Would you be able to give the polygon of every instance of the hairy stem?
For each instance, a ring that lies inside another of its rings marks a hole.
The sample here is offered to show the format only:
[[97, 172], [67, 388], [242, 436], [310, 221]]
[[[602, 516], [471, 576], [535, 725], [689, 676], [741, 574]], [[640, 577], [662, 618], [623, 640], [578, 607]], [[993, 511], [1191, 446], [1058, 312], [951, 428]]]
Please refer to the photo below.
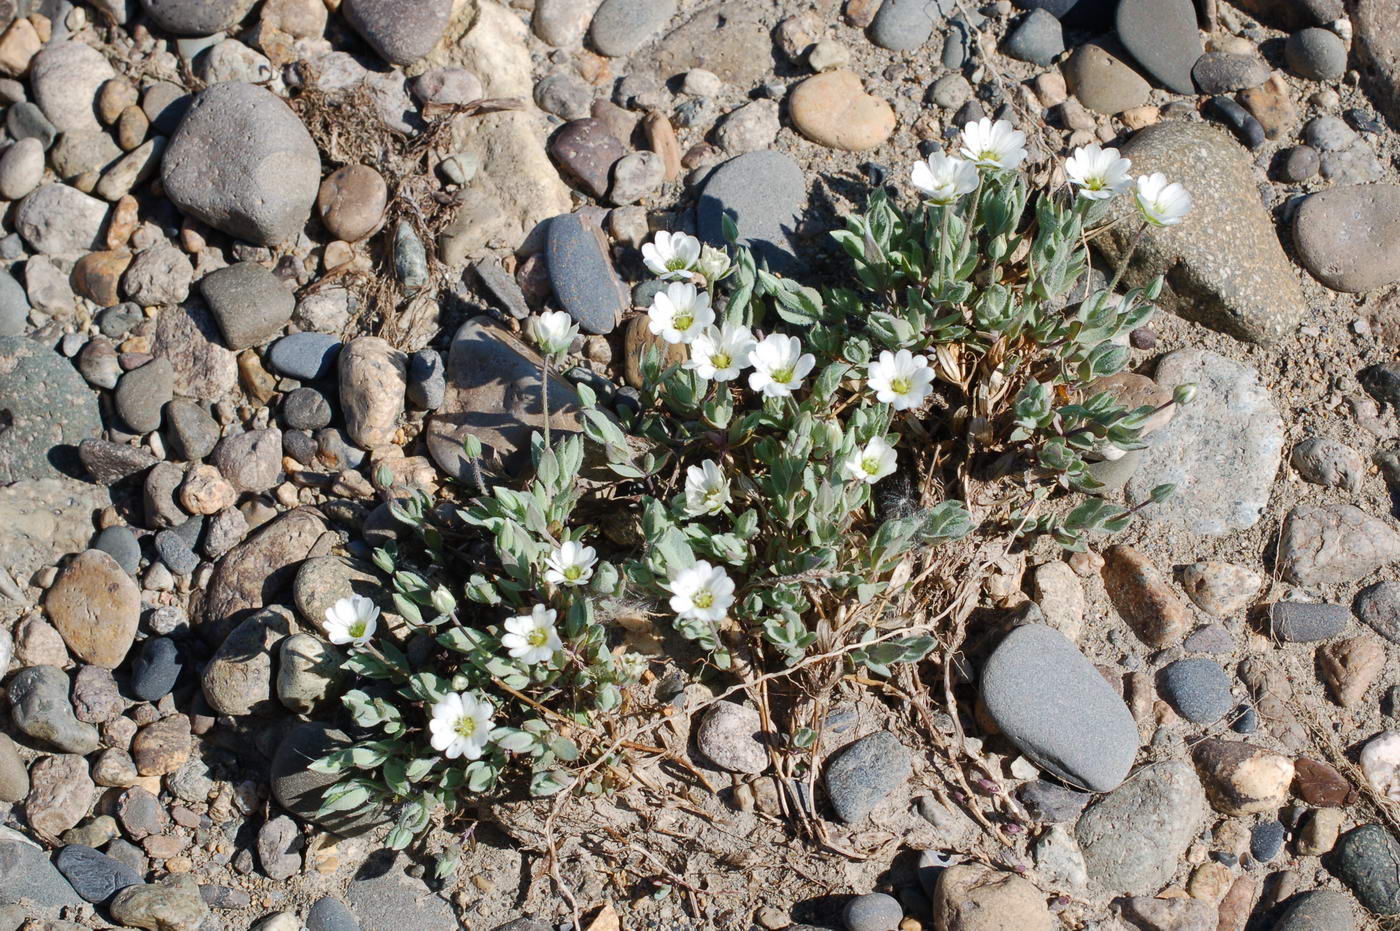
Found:
[[1112, 294], [1122, 279], [1141, 239], [1149, 224], [1144, 220], [1140, 225], [1119, 265], [1114, 277], [1108, 288], [1109, 293]]

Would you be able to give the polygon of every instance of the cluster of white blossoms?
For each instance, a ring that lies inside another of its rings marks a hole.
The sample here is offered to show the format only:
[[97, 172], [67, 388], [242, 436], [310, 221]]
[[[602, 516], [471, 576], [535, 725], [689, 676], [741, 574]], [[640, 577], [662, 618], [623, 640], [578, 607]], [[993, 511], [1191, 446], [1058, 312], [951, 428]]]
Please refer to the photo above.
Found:
[[786, 397], [797, 391], [816, 364], [815, 356], [803, 352], [798, 338], [771, 333], [759, 341], [748, 327], [730, 322], [717, 323], [710, 295], [695, 284], [698, 280], [710, 285], [724, 277], [730, 270], [728, 255], [685, 233], [658, 232], [653, 242], [643, 245], [644, 264], [669, 284], [655, 295], [648, 311], [649, 331], [668, 343], [686, 345], [690, 356], [682, 366], [704, 380], [727, 382], [738, 378], [744, 369], [753, 368], [747, 380], [750, 388], [766, 397]]
[[[911, 181], [929, 203], [939, 206], [950, 206], [961, 197], [978, 189], [981, 182], [979, 170], [1008, 171], [1017, 169], [1026, 158], [1025, 135], [1006, 121], [985, 118], [965, 124], [961, 134], [959, 157], [936, 151], [912, 167]], [[1086, 201], [1104, 200], [1133, 191], [1142, 218], [1151, 225], [1168, 226], [1179, 224], [1192, 207], [1191, 197], [1181, 184], [1169, 182], [1160, 172], [1132, 178], [1130, 160], [1121, 156], [1117, 149], [1093, 144], [1077, 148], [1064, 164], [1066, 176]]]

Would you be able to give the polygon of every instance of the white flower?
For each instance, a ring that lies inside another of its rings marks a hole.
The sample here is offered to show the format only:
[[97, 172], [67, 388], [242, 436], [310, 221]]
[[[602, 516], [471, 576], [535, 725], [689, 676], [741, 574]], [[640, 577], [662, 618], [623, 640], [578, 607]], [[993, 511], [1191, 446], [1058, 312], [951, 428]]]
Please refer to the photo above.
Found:
[[325, 630], [330, 642], [337, 645], [351, 644], [364, 647], [376, 632], [380, 610], [370, 598], [353, 595], [339, 600], [324, 612], [326, 621]]
[[962, 154], [978, 166], [1002, 170], [1016, 169], [1026, 156], [1025, 144], [1026, 138], [1024, 133], [1014, 128], [1011, 123], [1004, 120], [992, 121], [989, 117], [965, 124], [962, 133]]
[[1180, 183], [1169, 183], [1161, 172], [1138, 177], [1136, 184], [1136, 200], [1144, 219], [1149, 223], [1160, 226], [1178, 225], [1192, 207], [1192, 198]]
[[469, 760], [479, 760], [488, 741], [492, 726], [493, 709], [489, 702], [468, 693], [450, 693], [433, 705], [429, 725], [431, 746], [436, 750], [443, 752], [449, 760], [465, 756]]
[[767, 336], [755, 346], [750, 355], [750, 363], [756, 370], [748, 376], [750, 387], [768, 397], [779, 397], [788, 396], [800, 387], [803, 379], [815, 367], [815, 356], [802, 353], [802, 345], [798, 338], [775, 333]]
[[578, 328], [568, 313], [563, 311], [547, 311], [531, 319], [529, 326], [530, 336], [545, 355], [562, 355], [568, 352], [574, 339], [578, 334]]
[[564, 543], [546, 558], [546, 567], [545, 580], [551, 584], [575, 586], [585, 584], [591, 579], [597, 559], [595, 550], [591, 547], [581, 545], [573, 540]]
[[700, 241], [695, 237], [682, 233], [672, 233], [663, 231], [657, 233], [653, 241], [642, 246], [643, 262], [651, 272], [665, 280], [687, 279], [699, 260], [702, 250]]
[[932, 204], [947, 205], [954, 203], [960, 196], [976, 189], [978, 182], [978, 173], [974, 165], [962, 159], [949, 156], [942, 152], [935, 152], [924, 161], [916, 162], [912, 170], [912, 184], [925, 193]]
[[871, 439], [862, 450], [856, 451], [846, 463], [846, 469], [857, 480], [873, 485], [896, 470], [896, 452], [883, 438], [878, 436]]
[[1105, 200], [1129, 190], [1133, 183], [1129, 173], [1132, 161], [1121, 156], [1117, 148], [1102, 148], [1098, 143], [1076, 148], [1064, 165], [1067, 177], [1079, 190], [1080, 196], [1090, 200]]
[[692, 284], [673, 282], [663, 291], [656, 293], [648, 313], [650, 331], [670, 343], [689, 344], [714, 322], [715, 316], [710, 304], [709, 295], [699, 290]]
[[878, 359], [869, 363], [867, 379], [869, 387], [876, 392], [877, 400], [883, 403], [891, 404], [896, 411], [903, 411], [918, 407], [932, 392], [933, 373], [925, 356], [916, 356], [906, 349], [901, 349], [896, 352], [882, 351]]
[[717, 463], [712, 460], [706, 460], [698, 466], [690, 466], [687, 470], [685, 486], [685, 511], [690, 516], [719, 514], [731, 499], [727, 480]]
[[721, 280], [729, 274], [731, 270], [730, 256], [723, 250], [705, 244], [702, 249], [695, 271], [706, 279], [708, 286], [713, 287], [715, 283]]
[[722, 568], [713, 567], [706, 561], [698, 561], [690, 568], [681, 570], [670, 577], [669, 584], [672, 596], [669, 602], [671, 608], [682, 619], [692, 619], [715, 622], [723, 619], [734, 600], [735, 587]]
[[749, 329], [745, 326], [726, 323], [721, 328], [709, 327], [694, 338], [690, 345], [690, 358], [684, 365], [702, 378], [722, 382], [735, 379], [750, 362], [751, 354], [757, 343]]
[[557, 612], [542, 605], [534, 605], [531, 614], [509, 618], [504, 623], [507, 632], [500, 637], [501, 644], [508, 652], [510, 656], [531, 665], [549, 660], [555, 653], [562, 649], [562, 642], [555, 628]]

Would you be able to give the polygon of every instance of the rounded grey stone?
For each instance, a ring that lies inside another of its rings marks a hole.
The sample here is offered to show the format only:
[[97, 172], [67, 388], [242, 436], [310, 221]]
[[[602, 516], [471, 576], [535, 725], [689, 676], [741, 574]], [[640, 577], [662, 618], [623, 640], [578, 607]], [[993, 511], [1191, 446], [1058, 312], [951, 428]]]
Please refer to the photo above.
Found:
[[359, 922], [346, 906], [334, 897], [326, 896], [316, 901], [308, 912], [306, 920], [306, 931], [360, 931]]
[[825, 766], [824, 784], [837, 817], [848, 825], [862, 822], [880, 802], [905, 783], [911, 771], [910, 753], [895, 736], [887, 731], [879, 731], [854, 741], [835, 753]]
[[608, 253], [606, 240], [600, 229], [577, 214], [557, 216], [549, 222], [546, 249], [551, 286], [560, 303], [586, 332], [605, 335], [613, 330], [622, 312], [627, 306], [627, 295], [612, 266]]
[[1310, 27], [1298, 31], [1289, 36], [1285, 44], [1284, 55], [1288, 68], [1296, 74], [1309, 80], [1330, 82], [1338, 80], [1345, 74], [1347, 65], [1347, 53], [1345, 44], [1335, 32], [1319, 27]]
[[638, 49], [660, 33], [676, 12], [676, 0], [603, 0], [593, 18], [589, 32], [590, 41], [598, 51], [609, 57], [625, 56]]
[[62, 472], [78, 474], [77, 446], [82, 440], [95, 438], [102, 429], [96, 397], [70, 362], [39, 343], [17, 336], [0, 338], [0, 391], [5, 419], [4, 443], [0, 443], [0, 485], [24, 480], [56, 477]]
[[200, 290], [224, 337], [225, 345], [235, 351], [259, 345], [282, 330], [290, 320], [295, 306], [295, 298], [276, 275], [257, 262], [245, 261], [217, 270], [205, 276], [199, 283]]
[[719, 247], [724, 244], [723, 217], [727, 212], [736, 222], [740, 244], [746, 245], [775, 272], [789, 273], [796, 267], [797, 230], [808, 198], [802, 170], [790, 156], [776, 151], [762, 150], [741, 155], [716, 167], [706, 181], [697, 209], [700, 238]]
[[89, 902], [103, 905], [118, 892], [126, 887], [140, 884], [144, 881], [131, 867], [91, 847], [79, 844], [69, 844], [60, 849], [54, 861], [56, 866], [78, 893]]
[[163, 407], [173, 398], [174, 382], [174, 371], [170, 362], [164, 358], [156, 358], [146, 364], [125, 373], [119, 381], [114, 398], [116, 410], [128, 428], [136, 433], [145, 434], [160, 429]]
[[1366, 588], [1359, 592], [1356, 601], [1356, 612], [1358, 617], [1371, 628], [1393, 643], [1400, 643], [1400, 582], [1390, 581], [1382, 581]]
[[1065, 50], [1063, 30], [1058, 19], [1044, 10], [1036, 9], [1027, 14], [1018, 25], [1014, 27], [1003, 44], [1002, 49], [1004, 53], [1013, 58], [1046, 67], [1052, 64], [1057, 56]]
[[166, 637], [154, 637], [146, 640], [138, 657], [133, 664], [131, 679], [131, 691], [139, 700], [155, 702], [169, 694], [174, 687], [183, 668], [178, 649], [174, 641]]
[[345, 0], [341, 9], [350, 23], [381, 57], [393, 64], [407, 65], [427, 55], [437, 44], [447, 27], [454, 5], [452, 0]]
[[1121, 0], [1116, 12], [1116, 27], [1120, 40], [1145, 71], [1165, 87], [1180, 94], [1194, 94], [1191, 70], [1204, 51], [1197, 25], [1195, 8], [1190, 0]]
[[1098, 792], [1112, 791], [1124, 780], [1136, 755], [1139, 737], [1137, 726], [1127, 706], [1074, 644], [1059, 632], [1045, 625], [1029, 624], [1016, 628], [1000, 643], [988, 659], [981, 675], [981, 692], [986, 709], [1008, 739], [1037, 766], [1074, 785]]
[[715, 704], [706, 712], [696, 733], [697, 747], [703, 755], [720, 768], [731, 772], [748, 773], [761, 773], [767, 768], [769, 760], [764, 746], [760, 739], [762, 732], [761, 718], [755, 709], [723, 700]]
[[23, 733], [65, 753], [87, 754], [100, 747], [97, 728], [77, 719], [69, 698], [70, 684], [66, 674], [55, 666], [37, 665], [24, 668], [8, 680], [8, 692], [14, 724]]
[[918, 48], [928, 41], [934, 30], [955, 7], [952, 0], [884, 0], [869, 28], [869, 37], [875, 45], [894, 51], [910, 51]]
[[1346, 833], [1339, 840], [1334, 851], [1334, 861], [1329, 868], [1350, 888], [1360, 903], [1372, 912], [1381, 915], [1400, 915], [1400, 845], [1387, 828], [1379, 824], [1365, 824]]
[[1092, 882], [1106, 892], [1148, 896], [1161, 889], [1172, 876], [1206, 816], [1205, 795], [1193, 766], [1186, 760], [1172, 760], [1146, 766], [1131, 779], [1087, 808], [1074, 829]]
[[1142, 519], [1179, 526], [1195, 534], [1220, 535], [1254, 526], [1265, 508], [1280, 464], [1283, 444], [1283, 424], [1257, 370], [1203, 349], [1182, 349], [1167, 355], [1158, 365], [1154, 379], [1168, 391], [1187, 383], [1198, 386], [1193, 403], [1178, 408], [1170, 423], [1152, 434], [1142, 463], [1125, 488], [1128, 501], [1135, 504], [1149, 499], [1153, 488], [1161, 484], [1175, 484], [1177, 492], [1165, 502], [1143, 508]]
[[1293, 602], [1276, 602], [1270, 608], [1271, 631], [1274, 635], [1287, 642], [1315, 642], [1328, 639], [1342, 632], [1346, 627], [1350, 611], [1342, 605], [1319, 603]]
[[1160, 672], [1160, 688], [1164, 696], [1174, 709], [1189, 721], [1200, 724], [1210, 724], [1220, 720], [1235, 704], [1230, 691], [1230, 678], [1221, 665], [1213, 659], [1197, 657], [1179, 660], [1168, 665]]
[[134, 577], [139, 567], [141, 556], [140, 545], [133, 532], [126, 526], [118, 525], [106, 528], [99, 533], [93, 543], [93, 548], [100, 550], [113, 557], [123, 570]]
[[314, 381], [329, 376], [333, 371], [342, 343], [335, 337], [324, 333], [304, 332], [291, 334], [274, 342], [267, 354], [267, 362], [270, 368], [278, 374], [304, 381]]
[[842, 918], [848, 931], [889, 931], [897, 927], [904, 917], [903, 909], [895, 898], [883, 893], [870, 893], [854, 897], [847, 902], [842, 911]]
[[329, 401], [323, 393], [311, 387], [300, 387], [285, 395], [282, 404], [283, 419], [288, 426], [300, 430], [315, 430], [329, 425], [332, 418], [332, 409]]
[[205, 36], [225, 31], [236, 25], [247, 15], [256, 0], [140, 0], [148, 15], [158, 26], [170, 33], [183, 36]]
[[1314, 889], [1295, 896], [1288, 901], [1272, 927], [1272, 931], [1357, 931], [1356, 910], [1353, 900], [1343, 893], [1329, 889]]
[[264, 88], [236, 82], [212, 84], [195, 98], [168, 146], [162, 164], [162, 182], [166, 195], [184, 212], [224, 232], [259, 245], [277, 245], [297, 237], [307, 221], [320, 186], [320, 154], [305, 127], [284, 101]]

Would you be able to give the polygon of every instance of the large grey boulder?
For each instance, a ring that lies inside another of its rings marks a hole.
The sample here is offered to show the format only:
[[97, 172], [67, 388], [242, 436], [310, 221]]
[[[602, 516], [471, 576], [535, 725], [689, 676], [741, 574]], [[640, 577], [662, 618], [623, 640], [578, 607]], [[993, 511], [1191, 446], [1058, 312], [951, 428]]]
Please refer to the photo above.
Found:
[[319, 189], [321, 165], [318, 150], [300, 119], [280, 98], [263, 88], [240, 82], [225, 82], [212, 85], [196, 97], [167, 148], [162, 166], [162, 181], [166, 194], [182, 211], [226, 233], [260, 245], [277, 245], [295, 238], [306, 223]]

